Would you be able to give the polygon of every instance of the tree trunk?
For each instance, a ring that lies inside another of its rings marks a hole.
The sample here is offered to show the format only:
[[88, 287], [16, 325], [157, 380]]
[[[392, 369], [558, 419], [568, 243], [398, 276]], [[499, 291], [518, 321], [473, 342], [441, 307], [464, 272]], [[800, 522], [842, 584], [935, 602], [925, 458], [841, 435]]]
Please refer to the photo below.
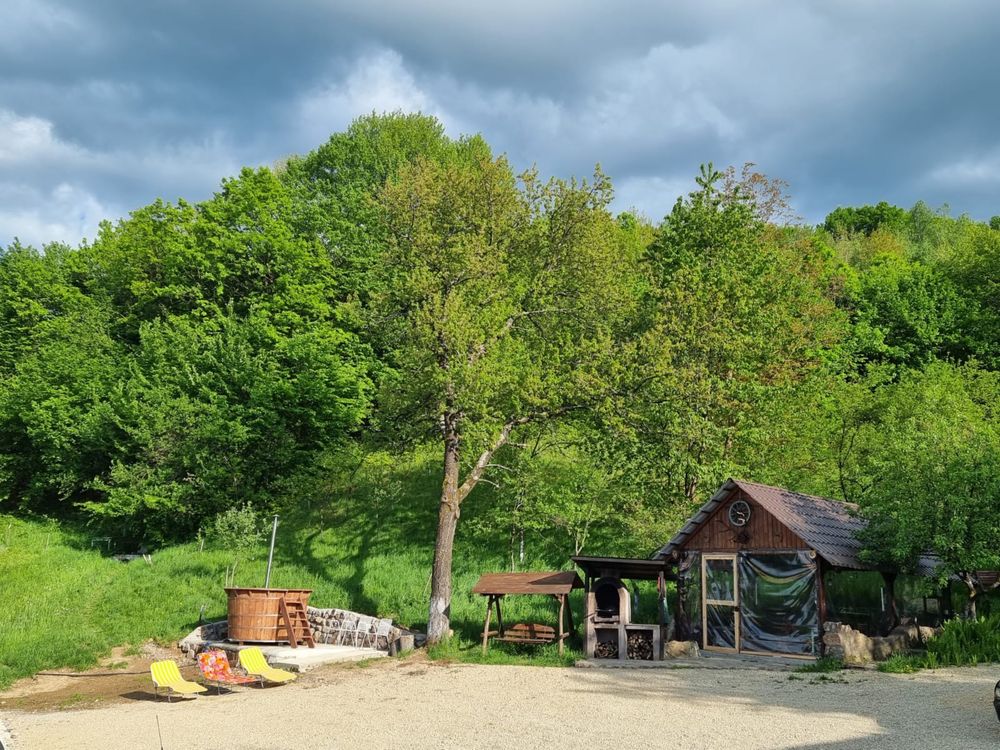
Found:
[[430, 604], [427, 635], [429, 643], [437, 643], [448, 638], [450, 629], [450, 606], [452, 591], [452, 582], [451, 578], [454, 538], [459, 515], [458, 508], [452, 509], [443, 499], [440, 508], [431, 583]]
[[444, 474], [432, 573], [427, 637], [429, 643], [438, 643], [448, 637], [450, 628], [451, 577], [454, 540], [459, 514], [458, 482], [460, 469], [459, 458], [459, 444], [457, 432], [454, 428], [454, 419], [446, 416], [444, 426], [445, 434]]
[[444, 438], [444, 474], [431, 583], [431, 596], [428, 621], [428, 643], [437, 643], [449, 637], [451, 590], [451, 578], [454, 538], [460, 512], [461, 503], [475, 487], [486, 471], [495, 452], [506, 444], [515, 426], [526, 423], [528, 418], [513, 419], [505, 424], [491, 446], [482, 452], [463, 483], [459, 485], [460, 464], [459, 413], [449, 412], [442, 416], [442, 434]]
[[975, 619], [977, 615], [977, 598], [978, 590], [976, 577], [972, 573], [966, 572], [962, 572], [958, 574], [959, 579], [966, 585], [968, 592], [968, 597], [965, 603], [964, 614], [964, 619]]

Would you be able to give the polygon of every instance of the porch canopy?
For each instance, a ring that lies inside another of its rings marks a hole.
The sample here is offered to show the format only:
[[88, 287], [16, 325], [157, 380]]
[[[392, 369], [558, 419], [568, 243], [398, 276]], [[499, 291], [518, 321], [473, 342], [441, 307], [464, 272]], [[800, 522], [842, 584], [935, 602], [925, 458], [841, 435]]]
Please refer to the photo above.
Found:
[[[571, 590], [583, 588], [583, 582], [575, 571], [545, 571], [517, 573], [484, 573], [471, 591], [487, 597], [487, 609], [484, 625], [482, 647], [486, 653], [489, 638], [493, 636], [497, 640], [517, 643], [540, 644], [558, 641], [560, 656], [564, 650], [563, 642], [574, 629], [571, 611], [567, 599]], [[533, 624], [519, 624], [505, 629], [501, 608], [501, 599], [507, 595], [535, 595], [550, 596], [559, 603], [558, 631], [548, 626]], [[489, 627], [494, 606], [496, 610], [498, 630], [490, 631]], [[564, 630], [564, 615], [568, 615], [568, 632]]]
[[675, 566], [674, 562], [663, 558], [652, 559], [584, 556], [573, 556], [572, 560], [578, 567], [582, 569], [589, 580], [609, 576], [633, 580], [659, 580], [661, 576], [667, 579], [673, 578], [672, 570]]

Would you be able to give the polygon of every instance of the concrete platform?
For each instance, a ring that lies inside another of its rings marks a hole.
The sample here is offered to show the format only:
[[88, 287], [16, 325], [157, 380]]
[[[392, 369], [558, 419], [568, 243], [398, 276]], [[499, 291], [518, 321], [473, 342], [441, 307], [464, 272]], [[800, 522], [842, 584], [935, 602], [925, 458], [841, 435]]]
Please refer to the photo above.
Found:
[[[259, 645], [269, 664], [274, 667], [294, 672], [306, 672], [321, 666], [334, 663], [354, 662], [387, 657], [387, 653], [379, 650], [343, 645], [317, 644], [315, 648], [300, 646], [294, 649], [286, 645]], [[244, 648], [250, 648], [253, 644], [241, 645], [226, 641], [219, 641], [208, 644], [213, 648], [218, 648], [234, 655]]]

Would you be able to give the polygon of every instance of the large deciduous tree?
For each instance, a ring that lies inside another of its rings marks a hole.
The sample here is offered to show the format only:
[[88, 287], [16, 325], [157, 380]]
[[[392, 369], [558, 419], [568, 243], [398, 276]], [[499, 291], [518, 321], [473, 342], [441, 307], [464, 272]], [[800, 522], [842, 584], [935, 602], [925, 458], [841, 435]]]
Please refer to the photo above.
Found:
[[997, 411], [1000, 383], [996, 372], [983, 372], [972, 366], [960, 368], [936, 362], [922, 372], [909, 372], [897, 383], [884, 387], [875, 395], [859, 440], [856, 470], [865, 475], [864, 490], [856, 497], [869, 524], [865, 538], [870, 559], [906, 570], [913, 569], [921, 555], [931, 552], [940, 563], [936, 573], [942, 583], [954, 576], [968, 588], [967, 615], [975, 616], [975, 599], [985, 589], [976, 571], [1000, 569], [1000, 415]]
[[702, 488], [717, 486], [728, 474], [739, 473], [746, 443], [765, 439], [764, 407], [821, 365], [827, 348], [836, 343], [840, 329], [832, 302], [824, 295], [825, 261], [808, 237], [767, 224], [764, 217], [781, 208], [780, 200], [764, 205], [759, 199], [776, 193], [765, 189], [767, 179], [756, 175], [746, 187], [707, 166], [698, 178], [699, 189], [677, 202], [660, 227], [645, 259], [649, 277], [640, 359], [626, 432], [637, 455], [637, 476], [644, 476], [658, 495], [673, 505], [658, 511], [663, 519], [671, 509], [677, 522], [699, 498]]
[[616, 225], [605, 209], [612, 193], [607, 179], [598, 172], [592, 183], [540, 182], [533, 172], [516, 180], [505, 158], [494, 158], [482, 140], [474, 138], [458, 143], [451, 157], [437, 161], [423, 160], [403, 169], [384, 189], [381, 202], [389, 240], [380, 264], [385, 274], [372, 311], [393, 371], [382, 391], [383, 424], [392, 424], [418, 440], [434, 433], [442, 446], [443, 475], [431, 585], [428, 637], [434, 643], [449, 633], [453, 544], [463, 501], [492, 470], [496, 456], [522, 426], [568, 415], [596, 402], [614, 357], [614, 322], [623, 311], [615, 279], [628, 263], [618, 252]]

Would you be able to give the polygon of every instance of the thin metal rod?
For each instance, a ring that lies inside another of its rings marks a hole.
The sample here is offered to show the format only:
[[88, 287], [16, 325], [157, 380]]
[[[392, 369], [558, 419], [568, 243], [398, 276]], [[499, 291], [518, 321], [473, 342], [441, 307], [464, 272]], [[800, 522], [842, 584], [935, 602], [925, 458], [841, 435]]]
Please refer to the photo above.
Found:
[[275, 544], [276, 536], [279, 520], [279, 515], [274, 515], [273, 526], [268, 558], [265, 581], [264, 588], [269, 588]]

